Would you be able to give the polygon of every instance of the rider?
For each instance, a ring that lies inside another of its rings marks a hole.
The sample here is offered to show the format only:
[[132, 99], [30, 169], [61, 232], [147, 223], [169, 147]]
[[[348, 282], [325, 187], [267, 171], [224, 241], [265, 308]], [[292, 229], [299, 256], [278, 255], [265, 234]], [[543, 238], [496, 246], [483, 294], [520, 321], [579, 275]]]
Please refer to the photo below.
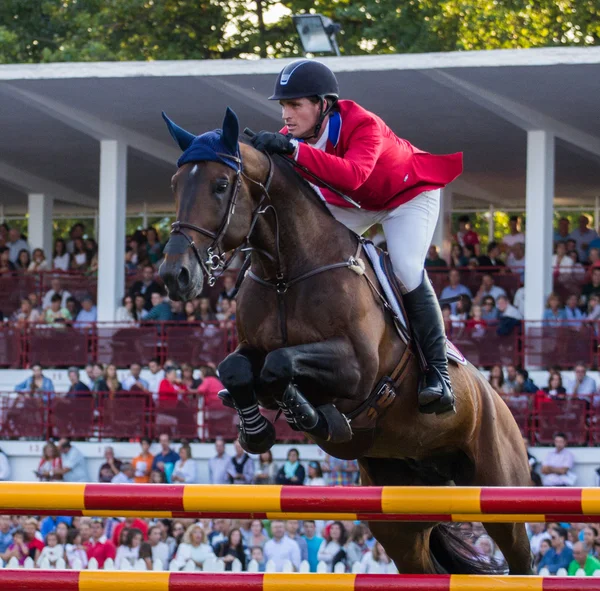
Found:
[[[253, 139], [254, 148], [271, 153], [283, 154], [293, 158], [320, 179], [359, 204], [361, 209], [321, 185], [318, 189], [334, 217], [356, 233], [362, 234], [375, 224], [382, 224], [393, 266], [401, 284], [404, 296], [403, 300], [411, 322], [413, 332], [426, 360], [427, 368], [419, 388], [419, 409], [425, 413], [443, 413], [454, 409], [454, 399], [448, 371], [444, 325], [436, 295], [424, 270], [424, 263], [437, 221], [440, 207], [440, 189], [453, 180], [462, 172], [462, 154], [434, 155], [420, 150], [398, 136], [377, 116], [350, 100], [339, 100], [339, 89], [336, 77], [328, 67], [314, 60], [302, 59], [286, 65], [277, 78], [273, 95], [268, 99], [280, 101], [285, 126], [278, 134], [262, 130]], [[319, 186], [319, 181], [307, 175], [308, 180]]]

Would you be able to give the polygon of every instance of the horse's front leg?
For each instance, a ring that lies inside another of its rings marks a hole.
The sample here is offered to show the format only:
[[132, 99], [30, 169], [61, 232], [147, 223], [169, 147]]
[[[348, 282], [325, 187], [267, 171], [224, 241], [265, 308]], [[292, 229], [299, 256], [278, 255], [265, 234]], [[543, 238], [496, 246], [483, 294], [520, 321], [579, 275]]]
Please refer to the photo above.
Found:
[[308, 433], [319, 439], [335, 443], [348, 442], [352, 437], [352, 432], [348, 421], [344, 415], [337, 407], [334, 401], [341, 401], [342, 405], [350, 403], [361, 395], [359, 391], [361, 376], [360, 367], [351, 343], [344, 338], [335, 338], [327, 341], [279, 349], [268, 354], [260, 376], [259, 389], [259, 397], [266, 395], [275, 399], [282, 410], [287, 421], [293, 429]]
[[237, 350], [228, 356], [219, 366], [220, 379], [228, 391], [221, 394], [224, 404], [233, 406], [238, 413], [240, 419], [239, 434], [240, 443], [244, 449], [250, 453], [258, 454], [269, 450], [275, 442], [275, 430], [271, 422], [262, 416], [259, 411], [257, 398], [255, 392], [255, 384], [264, 362], [264, 354], [247, 346], [240, 346]]

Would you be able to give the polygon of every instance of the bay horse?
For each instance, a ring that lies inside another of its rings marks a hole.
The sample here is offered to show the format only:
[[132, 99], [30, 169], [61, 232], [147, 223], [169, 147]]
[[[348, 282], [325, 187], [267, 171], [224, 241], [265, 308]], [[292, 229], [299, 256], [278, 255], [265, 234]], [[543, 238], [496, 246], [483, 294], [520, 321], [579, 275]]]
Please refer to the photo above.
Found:
[[[183, 152], [172, 180], [177, 215], [159, 272], [172, 299], [189, 300], [199, 295], [206, 279], [212, 284], [217, 271], [227, 265], [223, 253], [245, 246], [251, 250], [251, 265], [238, 293], [236, 322], [240, 346], [219, 365], [220, 378], [227, 389], [223, 399], [240, 414], [240, 441], [249, 453], [269, 449], [275, 440], [275, 427], [258, 413], [258, 404], [267, 409], [281, 409], [293, 428], [302, 430], [327, 453], [339, 458], [358, 459], [363, 485], [394, 485], [529, 486], [530, 474], [524, 442], [509, 409], [474, 366], [449, 364], [457, 412], [437, 415], [418, 412], [417, 388], [421, 367], [417, 356], [396, 330], [391, 313], [378, 296], [378, 281], [371, 267], [360, 262], [360, 239], [330, 215], [322, 200], [284, 157], [273, 158], [240, 141], [238, 119], [228, 108], [222, 129], [196, 136], [175, 125], [163, 114], [171, 133]], [[402, 573], [479, 573], [493, 571], [459, 535], [456, 524], [371, 522], [370, 527]], [[531, 552], [524, 524], [491, 523], [484, 525], [507, 560], [510, 574], [531, 574]]]

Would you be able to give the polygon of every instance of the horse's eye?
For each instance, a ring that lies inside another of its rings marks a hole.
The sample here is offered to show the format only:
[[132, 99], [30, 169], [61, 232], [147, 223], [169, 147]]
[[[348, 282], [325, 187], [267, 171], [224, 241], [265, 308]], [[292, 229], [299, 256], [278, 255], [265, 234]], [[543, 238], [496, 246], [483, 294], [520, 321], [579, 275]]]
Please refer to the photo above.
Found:
[[230, 183], [226, 180], [220, 180], [215, 183], [215, 192], [218, 193], [224, 193], [227, 189]]

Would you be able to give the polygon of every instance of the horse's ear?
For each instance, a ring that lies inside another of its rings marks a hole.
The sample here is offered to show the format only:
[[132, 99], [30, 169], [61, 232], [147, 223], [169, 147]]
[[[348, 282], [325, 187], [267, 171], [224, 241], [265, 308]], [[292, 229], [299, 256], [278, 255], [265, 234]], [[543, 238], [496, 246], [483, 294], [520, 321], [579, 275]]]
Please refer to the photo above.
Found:
[[237, 116], [234, 111], [227, 107], [222, 127], [222, 140], [228, 151], [232, 154], [236, 154], [238, 150], [239, 122]]
[[185, 151], [190, 145], [196, 136], [193, 134], [183, 129], [170, 120], [163, 110], [162, 116], [167, 125], [170, 133], [173, 138], [177, 143], [182, 151]]

